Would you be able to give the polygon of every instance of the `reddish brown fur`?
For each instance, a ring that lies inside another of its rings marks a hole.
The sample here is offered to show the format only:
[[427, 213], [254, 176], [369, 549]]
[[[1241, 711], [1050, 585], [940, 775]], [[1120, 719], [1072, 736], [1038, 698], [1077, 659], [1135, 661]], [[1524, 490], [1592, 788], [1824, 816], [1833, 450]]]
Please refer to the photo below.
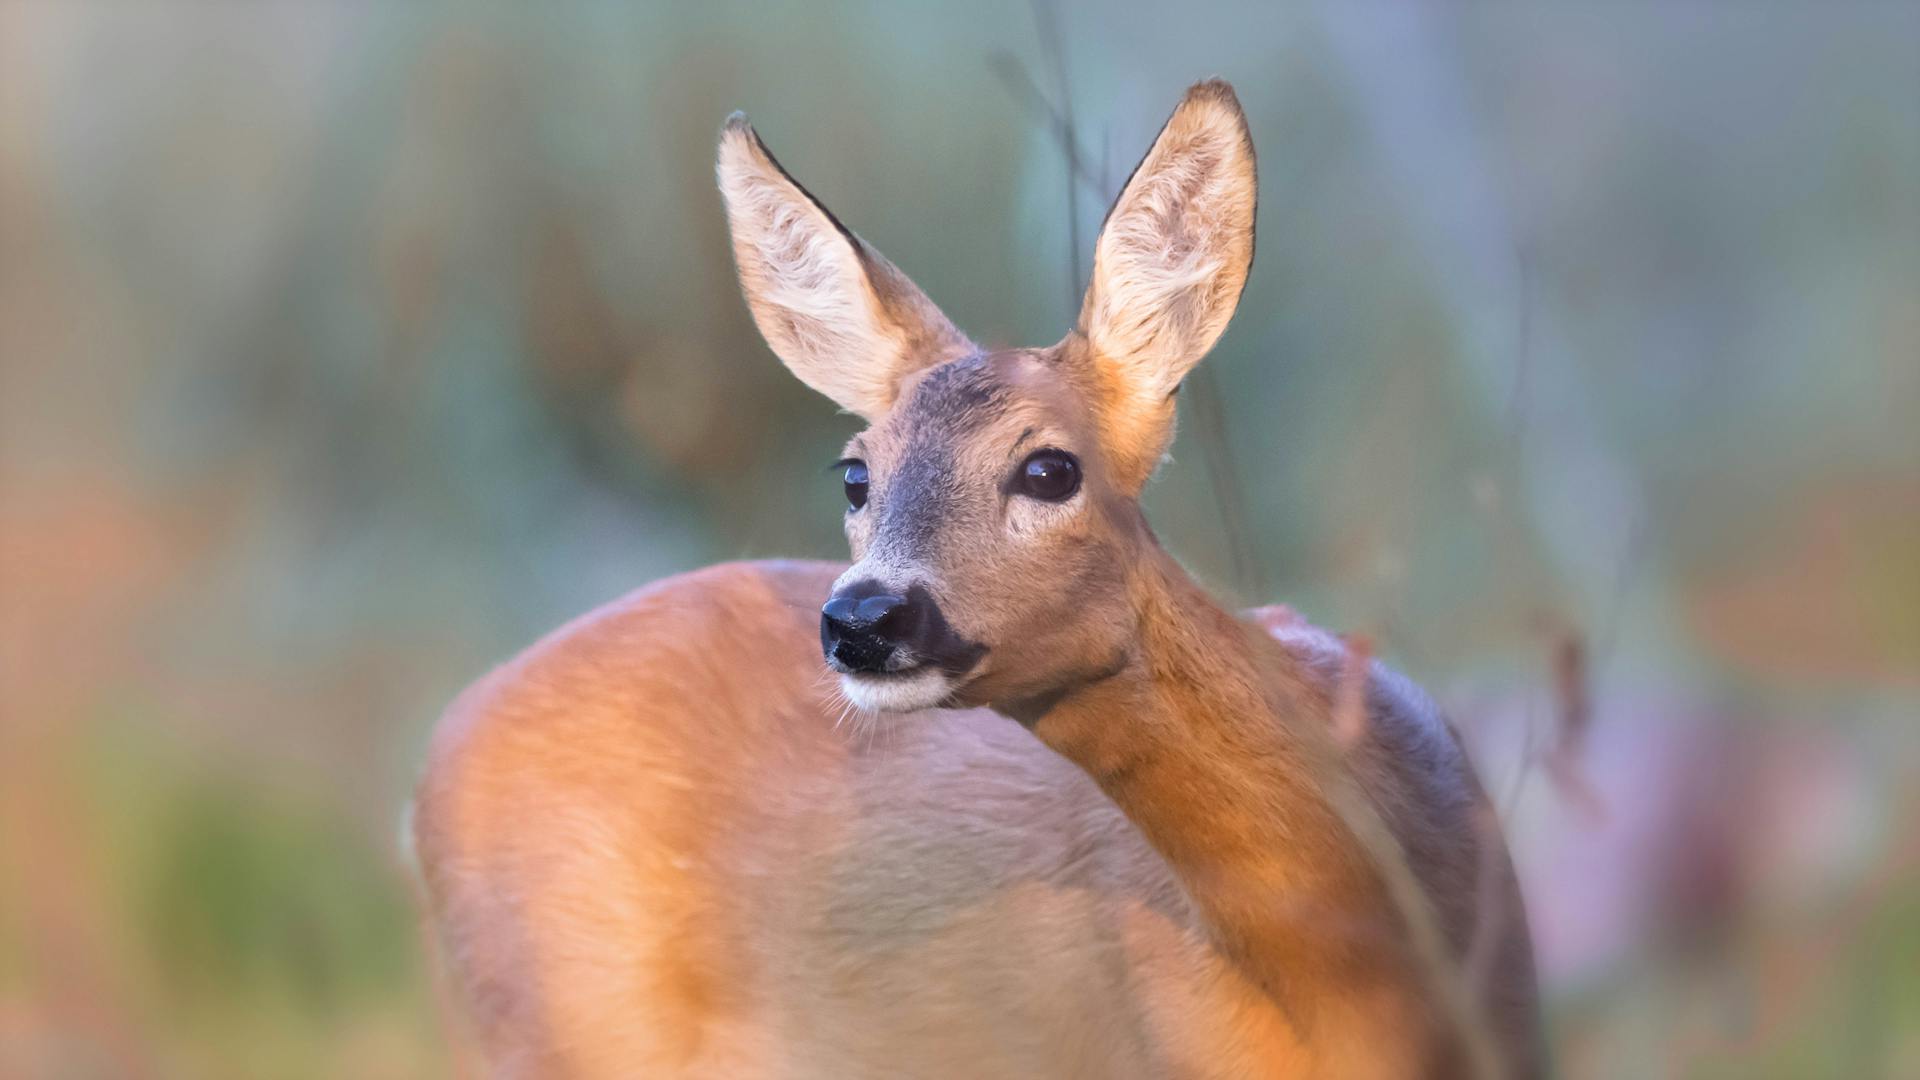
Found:
[[[1183, 103], [1109, 219], [1083, 324], [1054, 348], [977, 355], [898, 271], [869, 253], [780, 171], [742, 121], [724, 135], [721, 168], [751, 307], [785, 361], [807, 380], [874, 422], [849, 447], [873, 472], [870, 504], [847, 519], [857, 564], [733, 563], [658, 583], [564, 628], [464, 694], [443, 722], [419, 799], [415, 830], [433, 912], [488, 1063], [502, 1075], [1100, 1076], [1452, 1076], [1476, 1067], [1530, 1075], [1540, 1066], [1530, 947], [1510, 866], [1458, 741], [1421, 693], [1377, 664], [1369, 669], [1360, 741], [1345, 746], [1333, 730], [1348, 650], [1282, 609], [1238, 619], [1219, 607], [1158, 547], [1135, 499], [1172, 429], [1171, 388], [1224, 327], [1251, 257], [1253, 164], [1238, 107], [1224, 84], [1202, 84]], [[852, 716], [820, 659], [817, 609], [838, 580], [862, 576], [923, 586], [984, 657], [933, 691], [938, 709]], [[1004, 478], [1031, 444], [1072, 451], [1086, 476], [1075, 496], [1051, 505], [1008, 494]], [[1469, 947], [1489, 960], [1482, 996], [1463, 1005], [1450, 992]], [[874, 344], [857, 364], [846, 342]]]
[[[1413, 1053], [1419, 1028], [1391, 1010], [1420, 1012], [1417, 999], [1368, 987], [1384, 977], [1338, 957], [1343, 930], [1380, 902], [1349, 854], [1337, 860], [1336, 895], [1308, 902], [1276, 867], [1269, 907], [1296, 919], [1309, 969], [1284, 978], [1278, 1000], [1209, 940], [1168, 863], [1088, 777], [1005, 718], [983, 710], [931, 713], [876, 732], [841, 723], [820, 673], [813, 608], [842, 567], [810, 564], [728, 564], [654, 585], [564, 628], [464, 694], [441, 725], [416, 815], [419, 854], [447, 953], [473, 1013], [471, 1031], [499, 1075], [1096, 1075], [1361, 1075], [1347, 1054]], [[1473, 918], [1472, 851], [1452, 822], [1454, 851], [1425, 854], [1459, 946]], [[1503, 930], [1506, 1019], [1517, 1047], [1531, 1046], [1530, 970], [1523, 922]], [[1298, 644], [1270, 655], [1311, 703], [1330, 700], [1338, 656]], [[1217, 800], [1217, 772], [1200, 799], [1171, 799], [1199, 836], [1245, 831]], [[1366, 770], [1387, 773], [1395, 723], [1386, 689]], [[1374, 1044], [1316, 1045], [1312, 1035], [1358, 1019], [1377, 1029]], [[1311, 878], [1326, 852], [1299, 828], [1288, 845]], [[755, 679], [734, 677], [739, 656], [755, 657]], [[1404, 1060], [1380, 1063], [1379, 1075], [1413, 1075]], [[1140, 803], [1145, 776], [1120, 796]]]

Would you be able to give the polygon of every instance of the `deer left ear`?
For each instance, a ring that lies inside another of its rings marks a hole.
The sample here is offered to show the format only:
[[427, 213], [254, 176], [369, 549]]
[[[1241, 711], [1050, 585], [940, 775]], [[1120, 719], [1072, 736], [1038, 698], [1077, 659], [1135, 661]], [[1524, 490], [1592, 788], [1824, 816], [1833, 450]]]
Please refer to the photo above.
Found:
[[736, 112], [723, 128], [717, 154], [717, 176], [726, 207], [739, 278], [754, 319], [767, 343], [796, 376], [849, 411], [873, 422], [890, 410], [902, 380], [908, 373], [972, 352], [975, 347], [904, 274], [845, 227], [780, 166], [745, 119]]
[[1079, 323], [1102, 387], [1099, 409], [1110, 451], [1127, 487], [1143, 486], [1172, 437], [1174, 409], [1171, 397], [1183, 379], [1220, 337], [1236, 308], [1252, 262], [1257, 191], [1255, 157], [1245, 117], [1229, 84], [1209, 79], [1189, 89], [1110, 210], [1096, 246], [1093, 274]]

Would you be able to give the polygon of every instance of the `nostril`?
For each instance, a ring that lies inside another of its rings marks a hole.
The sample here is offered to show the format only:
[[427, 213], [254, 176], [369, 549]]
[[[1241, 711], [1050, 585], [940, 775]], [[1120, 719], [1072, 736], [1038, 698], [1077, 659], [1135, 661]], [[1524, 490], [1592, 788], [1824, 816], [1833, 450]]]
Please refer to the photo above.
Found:
[[881, 634], [888, 633], [899, 620], [898, 616], [906, 606], [906, 601], [898, 596], [884, 594], [867, 597], [859, 601], [855, 611], [855, 620]]
[[821, 608], [821, 645], [826, 656], [844, 670], [860, 672], [884, 671], [899, 642], [910, 634], [906, 613], [910, 605], [906, 599], [868, 587], [855, 586], [829, 599]]
[[829, 599], [822, 609], [823, 629], [837, 634], [847, 632], [859, 618], [857, 611], [860, 601], [854, 597], [836, 596]]

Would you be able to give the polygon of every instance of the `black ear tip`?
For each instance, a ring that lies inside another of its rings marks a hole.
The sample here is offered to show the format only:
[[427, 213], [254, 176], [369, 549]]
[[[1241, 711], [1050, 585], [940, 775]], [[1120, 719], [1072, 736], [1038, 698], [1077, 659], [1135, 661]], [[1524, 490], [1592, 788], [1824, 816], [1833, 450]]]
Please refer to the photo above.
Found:
[[755, 139], [755, 133], [747, 116], [743, 111], [735, 110], [727, 116], [722, 129], [723, 137], [744, 137], [750, 139]]

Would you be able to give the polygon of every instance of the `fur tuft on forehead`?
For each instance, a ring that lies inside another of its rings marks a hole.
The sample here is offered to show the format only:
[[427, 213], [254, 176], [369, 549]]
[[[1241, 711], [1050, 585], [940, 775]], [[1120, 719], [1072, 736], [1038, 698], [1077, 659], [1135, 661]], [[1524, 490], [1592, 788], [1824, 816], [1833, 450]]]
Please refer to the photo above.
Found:
[[937, 423], [942, 421], [966, 423], [989, 414], [1006, 403], [1009, 389], [996, 372], [988, 355], [976, 353], [929, 369], [912, 381], [901, 404], [905, 416], [910, 422]]

